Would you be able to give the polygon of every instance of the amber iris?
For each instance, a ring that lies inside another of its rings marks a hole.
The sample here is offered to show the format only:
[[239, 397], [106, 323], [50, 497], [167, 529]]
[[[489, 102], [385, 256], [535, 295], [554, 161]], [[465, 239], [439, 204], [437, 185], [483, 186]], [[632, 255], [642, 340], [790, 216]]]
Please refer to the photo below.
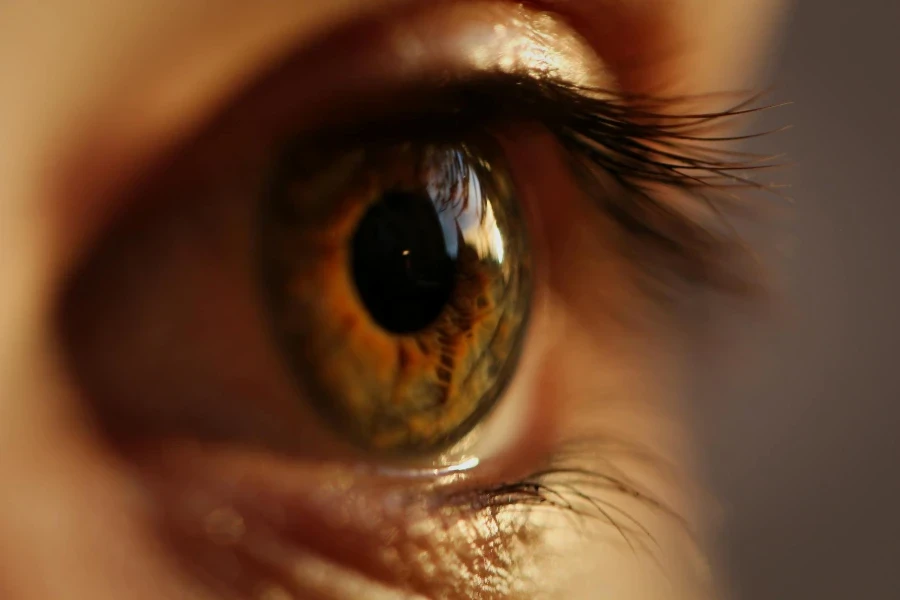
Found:
[[443, 449], [469, 433], [496, 404], [514, 372], [521, 351], [531, 296], [530, 259], [524, 227], [502, 154], [495, 144], [483, 142], [415, 142], [367, 145], [323, 156], [317, 148], [295, 147], [281, 156], [262, 222], [259, 258], [271, 321], [286, 364], [304, 395], [347, 439], [371, 452], [418, 455]]

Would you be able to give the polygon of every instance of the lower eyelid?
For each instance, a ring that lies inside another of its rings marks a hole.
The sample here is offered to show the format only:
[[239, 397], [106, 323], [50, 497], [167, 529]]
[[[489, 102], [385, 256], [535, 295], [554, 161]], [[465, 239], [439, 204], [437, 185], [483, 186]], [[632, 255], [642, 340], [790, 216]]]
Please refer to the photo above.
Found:
[[[244, 557], [256, 564], [260, 571], [242, 574], [257, 579], [253, 587], [281, 587], [289, 590], [307, 584], [294, 579], [301, 564], [310, 560], [338, 561], [341, 567], [329, 567], [339, 573], [351, 567], [359, 576], [391, 587], [440, 598], [451, 589], [466, 589], [469, 595], [493, 591], [513, 574], [531, 543], [520, 536], [525, 522], [518, 516], [501, 517], [467, 506], [451, 506], [433, 502], [427, 487], [417, 489], [378, 479], [369, 480], [343, 468], [303, 467], [274, 457], [189, 445], [132, 448], [130, 453], [151, 495], [158, 500], [158, 519], [170, 536], [175, 549], [188, 551], [184, 564], [226, 581], [233, 576], [233, 562], [227, 557]], [[483, 573], [462, 583], [456, 578], [460, 572]]]

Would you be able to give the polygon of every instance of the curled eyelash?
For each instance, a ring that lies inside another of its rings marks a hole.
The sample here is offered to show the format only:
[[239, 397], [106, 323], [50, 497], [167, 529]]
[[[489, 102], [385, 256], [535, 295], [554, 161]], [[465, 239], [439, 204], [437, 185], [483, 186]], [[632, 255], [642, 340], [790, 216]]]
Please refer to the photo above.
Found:
[[471, 79], [432, 82], [406, 95], [419, 99], [378, 118], [371, 118], [361, 127], [353, 127], [341, 135], [331, 131], [322, 143], [342, 145], [347, 140], [433, 138], [465, 139], [467, 132], [483, 132], [518, 122], [539, 124], [556, 137], [573, 173], [588, 197], [631, 238], [624, 250], [652, 276], [646, 282], [683, 283], [739, 294], [758, 292], [761, 268], [735, 229], [730, 218], [760, 206], [749, 201], [760, 192], [785, 199], [784, 186], [760, 178], [761, 174], [783, 165], [783, 156], [732, 150], [727, 145], [781, 132], [789, 127], [757, 133], [727, 136], [720, 133], [735, 121], [785, 104], [761, 105], [764, 94], [751, 95], [718, 112], [693, 109], [741, 95], [729, 94], [670, 97], [629, 94], [613, 90], [578, 86], [561, 80], [500, 72]]
[[753, 95], [721, 111], [707, 112], [691, 110], [689, 106], [716, 99], [708, 97], [658, 97], [628, 94], [602, 89], [581, 87], [557, 80], [504, 74], [464, 85], [451, 94], [449, 105], [457, 107], [447, 126], [455, 130], [490, 121], [528, 120], [540, 123], [556, 136], [574, 173], [587, 195], [633, 239], [628, 251], [644, 266], [653, 266], [652, 272], [668, 282], [681, 281], [729, 292], [748, 293], [757, 289], [758, 266], [729, 219], [750, 206], [748, 194], [762, 192], [786, 199], [782, 186], [759, 178], [760, 174], [783, 165], [783, 156], [736, 151], [724, 146], [784, 131], [790, 127], [744, 135], [724, 136], [720, 132], [733, 121], [784, 105], [760, 105], [763, 94]]
[[754, 266], [746, 260], [752, 257], [728, 218], [735, 208], [745, 207], [748, 200], [739, 193], [766, 192], [781, 196], [780, 186], [756, 179], [756, 173], [778, 167], [781, 157], [733, 151], [717, 146], [767, 135], [773, 132], [723, 137], [714, 134], [731, 120], [775, 107], [753, 107], [757, 96], [718, 113], [672, 114], [676, 100], [619, 98], [615, 101], [585, 99], [584, 91], [556, 87], [579, 107], [568, 121], [560, 124], [557, 134], [567, 151], [570, 163], [591, 198], [639, 242], [637, 251], [651, 254], [648, 264], [661, 264], [681, 280], [725, 291], [747, 293], [755, 284]]

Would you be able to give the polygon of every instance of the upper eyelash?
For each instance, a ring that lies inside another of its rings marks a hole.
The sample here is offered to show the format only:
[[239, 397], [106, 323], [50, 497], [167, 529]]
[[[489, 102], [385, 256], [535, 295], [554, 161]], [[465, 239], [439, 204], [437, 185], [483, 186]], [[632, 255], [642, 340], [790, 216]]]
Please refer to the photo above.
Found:
[[[755, 289], [755, 265], [726, 216], [733, 208], [747, 206], [737, 192], [762, 191], [781, 196], [780, 186], [753, 178], [756, 173], [781, 166], [781, 157], [734, 151], [721, 146], [726, 143], [750, 139], [788, 129], [737, 136], [721, 136], [714, 134], [725, 122], [779, 106], [758, 106], [760, 96], [753, 96], [723, 111], [700, 113], [680, 109], [703, 97], [657, 97], [576, 86], [561, 80], [500, 72], [471, 79], [426, 85], [420, 94], [427, 100], [401, 115], [385, 119], [370, 119], [367, 125], [347, 131], [351, 140], [364, 137], [408, 139], [419, 135], [453, 137], [516, 121], [539, 123], [556, 137], [577, 179], [591, 200], [628, 233], [635, 242], [630, 250], [647, 267], [668, 282], [678, 280], [731, 292], [746, 293]], [[675, 192], [680, 200], [704, 209], [709, 218], [702, 222], [684, 210], [676, 210], [666, 195]], [[332, 132], [329, 143], [340, 143], [347, 139]]]
[[[712, 134], [728, 121], [779, 106], [757, 106], [760, 96], [754, 96], [723, 111], [708, 113], [679, 112], [679, 107], [688, 105], [699, 98], [673, 98], [628, 95], [607, 90], [580, 87], [551, 79], [536, 80], [528, 77], [513, 79], [524, 114], [537, 119], [557, 136], [572, 168], [589, 197], [638, 242], [633, 250], [645, 266], [665, 265], [658, 273], [674, 274], [678, 279], [727, 291], [746, 292], [754, 288], [754, 270], [742, 259], [750, 257], [725, 215], [741, 199], [735, 192], [747, 190], [770, 192], [780, 196], [779, 186], [752, 178], [755, 172], [779, 167], [781, 157], [734, 151], [721, 147], [725, 143], [755, 138], [782, 130], [729, 137]], [[715, 218], [703, 223], [676, 209], [663, 195], [675, 191], [680, 199], [703, 207]]]
[[[752, 172], [776, 168], [781, 157], [731, 151], [714, 145], [759, 137], [773, 132], [726, 137], [710, 134], [727, 120], [769, 109], [775, 106], [752, 106], [759, 98], [754, 97], [725, 111], [699, 114], [679, 114], [673, 110], [683, 99], [613, 96], [612, 100], [593, 96], [609, 93], [555, 85], [553, 89], [579, 108], [557, 125], [556, 133], [566, 149], [571, 163], [593, 200], [598, 203], [621, 225], [651, 254], [682, 280], [733, 292], [747, 292], [755, 286], [753, 266], [742, 260], [750, 257], [727, 217], [728, 210], [743, 200], [735, 191], [747, 190], [768, 192], [780, 195], [779, 186], [753, 179]], [[660, 190], [678, 192], [679, 199], [704, 207], [712, 219], [701, 222], [674, 208]]]

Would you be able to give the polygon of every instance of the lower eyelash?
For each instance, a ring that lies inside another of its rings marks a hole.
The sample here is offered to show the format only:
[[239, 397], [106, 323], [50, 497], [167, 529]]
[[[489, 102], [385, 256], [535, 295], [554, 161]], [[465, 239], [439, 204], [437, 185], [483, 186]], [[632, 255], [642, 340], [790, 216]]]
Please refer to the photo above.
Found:
[[[519, 481], [498, 484], [489, 488], [457, 493], [444, 499], [445, 505], [457, 507], [464, 511], [490, 515], [492, 519], [516, 518], [516, 530], [539, 536], [542, 526], [538, 518], [541, 510], [546, 509], [563, 517], [564, 526], [581, 535], [591, 535], [605, 530], [626, 545], [631, 552], [657, 562], [660, 547], [653, 533], [637, 511], [660, 514], [680, 524], [688, 537], [692, 539], [686, 521], [675, 511], [653, 496], [649, 491], [616, 470], [587, 469], [575, 465], [585, 463], [589, 457], [579, 452], [560, 460], [558, 456], [546, 467]], [[622, 505], [626, 503], [638, 508], [628, 508]]]

